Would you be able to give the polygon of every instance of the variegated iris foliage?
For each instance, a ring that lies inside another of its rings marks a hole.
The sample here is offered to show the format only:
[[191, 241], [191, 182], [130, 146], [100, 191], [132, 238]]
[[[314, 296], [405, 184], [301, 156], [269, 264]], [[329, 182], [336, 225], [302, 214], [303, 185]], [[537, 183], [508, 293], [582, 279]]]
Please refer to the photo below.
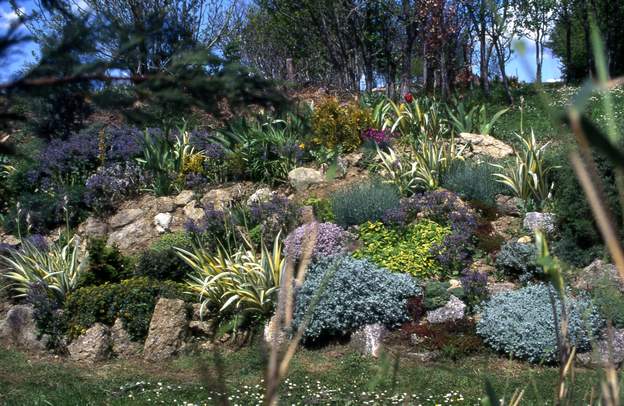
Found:
[[551, 179], [551, 172], [558, 168], [557, 166], [549, 166], [546, 161], [544, 155], [549, 143], [540, 145], [536, 140], [533, 130], [525, 135], [515, 134], [521, 142], [521, 149], [515, 149], [515, 159], [512, 165], [505, 167], [498, 165], [493, 165], [502, 171], [494, 174], [498, 181], [508, 186], [513, 192], [518, 197], [527, 205], [533, 204], [538, 208], [543, 208], [550, 198], [554, 185]]
[[400, 133], [403, 139], [414, 139], [442, 137], [448, 134], [450, 129], [445, 114], [444, 105], [440, 102], [430, 98], [418, 98], [409, 103], [397, 103], [391, 100], [387, 100], [379, 103], [373, 110], [373, 120], [377, 126], [392, 133], [396, 132]]
[[88, 263], [87, 254], [81, 252], [78, 241], [73, 238], [65, 245], [53, 244], [48, 250], [43, 250], [27, 242], [23, 242], [20, 250], [12, 250], [0, 257], [0, 262], [2, 269], [1, 276], [9, 281], [11, 289], [15, 298], [26, 297], [33, 285], [43, 286], [50, 294], [55, 296], [62, 302], [68, 293], [76, 289], [81, 275]]
[[416, 139], [413, 146], [408, 153], [400, 155], [392, 148], [388, 148], [387, 152], [377, 147], [377, 153], [382, 165], [381, 175], [386, 181], [395, 185], [401, 195], [408, 196], [419, 190], [434, 190], [439, 187], [443, 177], [455, 160], [463, 159], [462, 155], [464, 147], [458, 147], [453, 138], [445, 139], [437, 137], [433, 138], [426, 138]]
[[251, 244], [239, 248], [234, 252], [230, 252], [221, 246], [214, 255], [202, 246], [191, 250], [177, 249], [178, 255], [195, 271], [188, 281], [190, 293], [197, 296], [201, 304], [201, 314], [208, 312], [216, 316], [234, 313], [244, 313], [253, 315], [268, 316], [272, 313], [277, 299], [281, 275], [286, 263], [278, 237], [271, 249], [262, 244], [259, 251], [255, 250]]

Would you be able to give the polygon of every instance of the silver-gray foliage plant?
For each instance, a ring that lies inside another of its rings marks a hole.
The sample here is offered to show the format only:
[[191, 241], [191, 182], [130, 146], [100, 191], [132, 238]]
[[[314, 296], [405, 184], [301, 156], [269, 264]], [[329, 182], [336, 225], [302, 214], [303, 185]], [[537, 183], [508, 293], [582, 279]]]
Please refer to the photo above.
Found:
[[[493, 349], [530, 362], [537, 362], [551, 363], [557, 360], [557, 342], [551, 297], [555, 298], [557, 313], [557, 320], [561, 322], [561, 303], [553, 289], [545, 284], [534, 284], [514, 291], [501, 293], [491, 298], [481, 309], [481, 317], [477, 324], [477, 332]], [[590, 349], [590, 341], [598, 332], [604, 323], [596, 309], [586, 297], [569, 298], [565, 299], [568, 316], [569, 336], [572, 345], [576, 346], [578, 353]]]
[[407, 299], [422, 295], [422, 290], [410, 275], [393, 273], [366, 260], [359, 260], [342, 254], [318, 261], [310, 266], [307, 272], [305, 281], [297, 293], [295, 311], [295, 327], [299, 326], [313, 300], [318, 300], [304, 335], [305, 340], [313, 340], [323, 336], [337, 336], [350, 333], [365, 325], [379, 323], [391, 328], [396, 327], [409, 319], [407, 311]]

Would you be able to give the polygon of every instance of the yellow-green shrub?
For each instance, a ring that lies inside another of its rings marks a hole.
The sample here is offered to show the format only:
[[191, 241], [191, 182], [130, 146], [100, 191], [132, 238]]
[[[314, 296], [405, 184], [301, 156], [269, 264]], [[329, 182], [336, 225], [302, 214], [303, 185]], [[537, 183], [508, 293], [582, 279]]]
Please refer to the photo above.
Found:
[[313, 128], [314, 134], [313, 143], [324, 146], [328, 148], [335, 148], [342, 145], [344, 152], [351, 152], [357, 149], [361, 143], [361, 132], [373, 126], [371, 110], [363, 109], [358, 105], [354, 103], [342, 105], [334, 98], [328, 98], [315, 109], [313, 116]]
[[358, 233], [360, 239], [363, 243], [363, 247], [357, 250], [354, 255], [359, 258], [368, 258], [379, 265], [393, 271], [408, 273], [417, 277], [440, 277], [443, 269], [436, 258], [437, 253], [433, 252], [433, 247], [442, 243], [445, 236], [451, 232], [450, 228], [442, 226], [428, 219], [424, 219], [403, 228], [386, 227], [382, 222], [368, 222], [360, 226]]

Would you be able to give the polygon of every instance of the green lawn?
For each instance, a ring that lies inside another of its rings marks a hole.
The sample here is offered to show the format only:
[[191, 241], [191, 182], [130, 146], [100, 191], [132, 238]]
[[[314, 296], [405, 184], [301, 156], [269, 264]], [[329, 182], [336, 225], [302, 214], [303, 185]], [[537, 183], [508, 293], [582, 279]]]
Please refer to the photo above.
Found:
[[[38, 360], [12, 351], [0, 350], [0, 405], [77, 405], [174, 404], [223, 404], [218, 401], [220, 394], [225, 393], [231, 404], [251, 405], [260, 403], [264, 361], [261, 349], [251, 347], [217, 357], [213, 355], [186, 357], [158, 365], [139, 362], [115, 361], [94, 366], [79, 366], [53, 359]], [[557, 379], [558, 369], [539, 367], [502, 359], [494, 355], [484, 355], [455, 362], [445, 361], [425, 365], [409, 359], [378, 361], [363, 358], [351, 352], [345, 347], [332, 347], [323, 350], [302, 350], [296, 356], [289, 379], [284, 385], [281, 398], [283, 404], [381, 404], [403, 404], [404, 399], [411, 399], [407, 404], [479, 404], [485, 379], [490, 379], [500, 396], [508, 396], [517, 388], [525, 389], [524, 404], [551, 404]], [[577, 370], [576, 381], [572, 389], [580, 405], [599, 381], [600, 373], [596, 371]]]

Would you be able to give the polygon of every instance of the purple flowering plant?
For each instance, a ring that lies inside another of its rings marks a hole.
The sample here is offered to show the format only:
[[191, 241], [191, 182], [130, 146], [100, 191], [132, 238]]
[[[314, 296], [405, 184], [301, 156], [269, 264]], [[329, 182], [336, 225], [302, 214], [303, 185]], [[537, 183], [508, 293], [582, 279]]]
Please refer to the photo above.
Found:
[[314, 227], [317, 227], [317, 236], [312, 255], [313, 260], [319, 259], [338, 254], [344, 251], [350, 238], [350, 234], [339, 226], [332, 223], [327, 222], [325, 223], [310, 223], [302, 225], [289, 234], [285, 240], [284, 245], [286, 254], [290, 256], [293, 261], [298, 261], [301, 257], [303, 248]]

